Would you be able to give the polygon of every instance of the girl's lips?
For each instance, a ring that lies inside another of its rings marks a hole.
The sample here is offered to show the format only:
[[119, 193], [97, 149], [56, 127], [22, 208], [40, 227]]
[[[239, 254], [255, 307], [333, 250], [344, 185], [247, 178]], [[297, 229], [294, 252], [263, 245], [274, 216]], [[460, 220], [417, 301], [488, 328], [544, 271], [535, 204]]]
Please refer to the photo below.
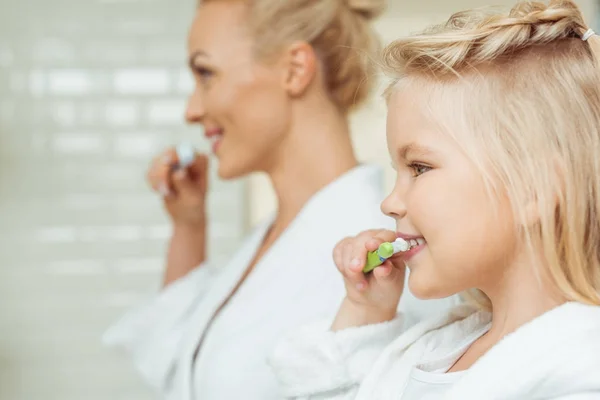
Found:
[[416, 246], [412, 247], [407, 251], [402, 253], [402, 259], [406, 261], [410, 259], [423, 249], [426, 245], [426, 243], [422, 244], [420, 244]]
[[405, 234], [400, 232], [396, 232], [397, 237], [406, 240], [406, 241], [419, 239], [423, 239], [423, 236]]

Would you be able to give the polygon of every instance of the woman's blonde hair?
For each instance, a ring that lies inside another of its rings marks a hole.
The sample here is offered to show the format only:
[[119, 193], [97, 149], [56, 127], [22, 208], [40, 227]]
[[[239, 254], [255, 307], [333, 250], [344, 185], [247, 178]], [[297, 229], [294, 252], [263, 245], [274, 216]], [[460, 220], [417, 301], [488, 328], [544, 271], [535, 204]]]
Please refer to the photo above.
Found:
[[[520, 2], [507, 15], [491, 11], [473, 10], [453, 15], [448, 22], [417, 35], [394, 42], [384, 51], [384, 66], [393, 79], [388, 94], [404, 85], [417, 85], [425, 112], [458, 142], [482, 172], [492, 198], [508, 197], [525, 243], [533, 256], [539, 255], [540, 247], [552, 282], [565, 299], [600, 305], [600, 39], [596, 36], [582, 40], [588, 29], [576, 4], [569, 0], [552, 0], [549, 4], [538, 2]], [[490, 307], [489, 299], [480, 292], [471, 291], [470, 298], [485, 308]], [[540, 221], [531, 229], [532, 203]], [[464, 132], [475, 140], [464, 140]]]
[[[380, 15], [385, 9], [386, 0], [232, 0], [244, 2], [248, 8], [248, 24], [256, 42], [256, 51], [258, 56], [266, 58], [275, 54], [286, 45], [296, 41], [306, 41], [312, 45], [321, 61], [326, 87], [333, 101], [342, 111], [346, 112], [359, 105], [368, 97], [373, 86], [373, 80], [376, 70], [374, 56], [379, 50], [379, 41], [369, 22]], [[225, 0], [200, 0], [201, 3]]]

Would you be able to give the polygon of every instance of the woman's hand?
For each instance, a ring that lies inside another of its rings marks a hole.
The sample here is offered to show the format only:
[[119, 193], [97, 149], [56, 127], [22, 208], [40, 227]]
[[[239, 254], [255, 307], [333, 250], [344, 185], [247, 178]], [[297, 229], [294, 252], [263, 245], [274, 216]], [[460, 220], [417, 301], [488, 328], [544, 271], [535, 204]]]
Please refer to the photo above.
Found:
[[346, 238], [337, 244], [334, 250], [334, 261], [339, 271], [343, 275], [347, 294], [335, 320], [332, 329], [337, 330], [353, 326], [358, 326], [387, 321], [394, 318], [404, 288], [405, 266], [400, 254], [394, 256], [368, 274], [362, 272], [368, 252], [377, 250], [380, 245], [385, 242], [393, 242], [396, 238], [395, 232], [387, 230], [368, 230], [354, 237]]
[[176, 169], [179, 162], [175, 148], [170, 148], [154, 158], [147, 174], [147, 179], [152, 188], [163, 196], [165, 207], [175, 227], [181, 226], [203, 228], [205, 224], [207, 183], [208, 179], [208, 159], [206, 155], [196, 154], [192, 163], [185, 168]]
[[204, 262], [206, 258], [206, 199], [208, 175], [208, 158], [204, 155], [196, 154], [192, 162], [186, 168], [177, 168], [179, 162], [175, 148], [169, 148], [160, 155], [155, 157], [148, 171], [147, 178], [153, 189], [162, 195], [165, 207], [173, 223], [174, 227], [167, 254], [167, 264], [163, 282], [165, 286], [179, 279]]

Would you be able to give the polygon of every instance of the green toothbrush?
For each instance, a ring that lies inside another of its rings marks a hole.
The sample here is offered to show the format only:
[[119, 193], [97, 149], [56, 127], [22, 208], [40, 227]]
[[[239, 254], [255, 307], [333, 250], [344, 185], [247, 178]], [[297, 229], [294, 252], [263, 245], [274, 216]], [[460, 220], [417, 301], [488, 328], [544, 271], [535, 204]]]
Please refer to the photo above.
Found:
[[386, 242], [381, 244], [377, 250], [369, 252], [367, 255], [367, 259], [365, 267], [363, 268], [363, 272], [366, 273], [370, 272], [385, 262], [387, 259], [400, 252], [404, 252], [410, 249], [411, 245], [405, 240], [401, 238], [397, 238], [395, 242]]

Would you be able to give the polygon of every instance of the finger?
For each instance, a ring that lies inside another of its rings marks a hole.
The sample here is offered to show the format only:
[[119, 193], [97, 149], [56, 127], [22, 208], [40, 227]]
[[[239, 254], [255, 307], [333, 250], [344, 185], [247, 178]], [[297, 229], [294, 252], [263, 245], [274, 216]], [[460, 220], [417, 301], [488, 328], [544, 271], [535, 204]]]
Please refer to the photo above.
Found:
[[365, 248], [369, 251], [373, 251], [377, 249], [382, 243], [389, 242], [394, 242], [396, 239], [396, 233], [392, 231], [386, 230], [379, 230], [374, 234], [372, 238], [368, 240], [365, 244]]
[[341, 272], [342, 266], [343, 268], [342, 259], [342, 249], [345, 244], [345, 239], [341, 241], [334, 247], [333, 256], [334, 262], [336, 265], [337, 269]]
[[359, 291], [364, 291], [367, 289], [368, 283], [367, 279], [361, 269], [356, 270], [354, 269], [347, 269], [344, 276], [345, 276], [347, 283], [355, 287]]
[[392, 242], [396, 240], [397, 236], [396, 232], [388, 230], [380, 230], [375, 234], [375, 238], [376, 238], [383, 241], [384, 242]]
[[153, 190], [158, 192], [164, 180], [165, 169], [163, 165], [158, 162], [154, 162], [151, 167], [147, 174], [147, 179], [148, 183]]
[[390, 261], [394, 267], [402, 270], [406, 268], [405, 259], [404, 261], [405, 255], [403, 252], [401, 252], [394, 255], [388, 259], [389, 263]]
[[374, 276], [377, 281], [392, 281], [396, 278], [399, 271], [394, 266], [390, 261], [386, 261], [372, 272]]
[[169, 147], [162, 152], [160, 156], [160, 162], [163, 164], [174, 166], [179, 162], [176, 149], [173, 147]]
[[198, 184], [198, 189], [203, 192], [207, 192], [208, 181], [209, 159], [207, 155], [203, 154], [197, 154], [192, 165], [188, 166], [188, 170], [192, 179]]
[[147, 180], [150, 185], [154, 190], [159, 191], [160, 185], [169, 187], [168, 183], [165, 178], [166, 178], [169, 168], [175, 161], [176, 155], [173, 148], [167, 149], [157, 156], [153, 158], [147, 174]]
[[186, 167], [193, 175], [198, 176], [206, 176], [208, 164], [208, 158], [206, 154], [196, 153], [193, 161]]
[[342, 263], [344, 270], [348, 270], [350, 267], [352, 260], [353, 253], [352, 250], [352, 240], [349, 240], [343, 245], [341, 259], [342, 257]]
[[164, 163], [157, 167], [156, 174], [156, 190], [162, 195], [166, 197], [169, 196], [173, 193], [172, 189], [173, 185], [172, 186], [171, 165]]
[[194, 180], [190, 174], [189, 170], [186, 168], [176, 169], [172, 174], [172, 185], [175, 192], [184, 196], [198, 197], [203, 195], [200, 185]]
[[346, 242], [343, 247], [343, 252], [341, 256], [343, 265], [342, 272], [348, 284], [355, 287], [358, 291], [364, 291], [367, 286], [367, 282], [365, 276], [362, 271], [360, 264], [356, 258], [354, 252], [356, 245], [356, 239], [353, 239]]

